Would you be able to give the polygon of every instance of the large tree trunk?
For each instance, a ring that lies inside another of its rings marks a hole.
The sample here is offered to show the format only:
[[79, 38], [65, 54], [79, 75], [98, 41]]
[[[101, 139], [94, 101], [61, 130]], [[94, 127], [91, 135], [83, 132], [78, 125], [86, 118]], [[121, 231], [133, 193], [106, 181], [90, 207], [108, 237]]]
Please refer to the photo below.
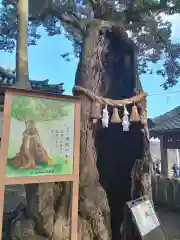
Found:
[[[97, 124], [93, 125], [91, 121], [91, 112], [93, 102], [85, 95], [81, 93], [75, 93], [81, 97], [81, 136], [80, 159], [79, 219], [79, 239], [84, 240], [112, 240], [120, 239], [120, 226], [122, 219], [123, 208], [126, 201], [130, 199], [131, 185], [131, 171], [136, 159], [141, 157], [142, 149], [142, 136], [139, 125], [135, 127], [135, 130], [123, 136], [121, 126], [110, 124], [110, 128], [102, 130]], [[78, 66], [75, 84], [86, 88], [99, 96], [105, 96], [116, 99], [132, 96], [134, 87], [132, 64], [129, 67], [129, 71], [125, 68], [124, 61], [125, 55], [121, 54], [124, 50], [122, 37], [120, 29], [109, 24], [99, 21], [94, 21], [88, 27], [86, 36], [84, 40], [80, 61]], [[70, 200], [71, 188], [71, 183], [51, 183], [49, 184], [39, 184], [31, 185], [27, 194], [28, 205], [23, 218], [22, 218], [13, 225], [12, 235], [24, 239], [34, 240], [38, 239], [69, 240], [70, 211], [71, 199]], [[113, 232], [113, 237], [111, 236], [110, 215], [110, 208], [112, 213], [111, 222]], [[129, 152], [127, 147], [129, 139], [132, 147]], [[122, 146], [120, 145], [126, 137], [126, 141]], [[98, 158], [98, 169], [96, 167]], [[136, 188], [135, 192], [139, 191]]]

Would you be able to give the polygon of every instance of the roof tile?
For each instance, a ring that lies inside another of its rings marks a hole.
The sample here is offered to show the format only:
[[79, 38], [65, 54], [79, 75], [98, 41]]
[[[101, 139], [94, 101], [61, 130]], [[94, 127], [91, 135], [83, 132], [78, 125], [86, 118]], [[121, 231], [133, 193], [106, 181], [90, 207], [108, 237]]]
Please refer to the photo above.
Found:
[[155, 133], [157, 134], [167, 132], [175, 131], [179, 131], [180, 133], [180, 105], [172, 110], [164, 114], [152, 119], [149, 119], [149, 123], [151, 120], [151, 126], [149, 126], [149, 130], [151, 133]]
[[[64, 91], [64, 85], [63, 83], [57, 84], [49, 84], [49, 80], [47, 78], [46, 80], [38, 81], [34, 80], [30, 80], [32, 88], [37, 90], [45, 92], [54, 93], [62, 95]], [[15, 85], [16, 81], [16, 77], [14, 71], [7, 70], [4, 68], [0, 66], [0, 86], [3, 85], [9, 85], [7, 86]]]

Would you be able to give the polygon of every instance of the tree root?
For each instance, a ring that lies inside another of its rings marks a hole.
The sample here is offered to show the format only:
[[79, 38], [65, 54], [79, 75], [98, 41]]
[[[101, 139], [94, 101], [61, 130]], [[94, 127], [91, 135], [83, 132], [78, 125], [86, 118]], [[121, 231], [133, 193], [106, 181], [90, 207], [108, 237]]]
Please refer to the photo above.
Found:
[[[34, 190], [39, 193], [34, 200], [34, 202], [41, 199], [38, 205], [32, 204], [28, 204], [22, 216], [22, 211], [17, 211], [14, 220], [10, 222], [11, 235], [10, 239], [17, 240], [21, 239], [22, 240], [42, 240], [40, 239], [49, 240], [70, 240], [70, 213], [71, 215], [70, 206], [71, 202], [70, 197], [71, 186], [70, 183], [65, 183], [62, 188], [62, 183], [58, 183], [54, 185], [53, 196], [51, 190], [53, 189], [52, 184], [47, 185], [47, 184], [30, 185], [31, 196], [32, 198]], [[110, 231], [110, 214], [108, 206], [104, 199], [106, 199], [104, 196], [105, 193], [101, 186], [97, 186], [90, 189], [87, 187], [82, 187], [80, 190], [80, 204], [78, 234], [78, 239], [85, 240], [111, 240]], [[26, 196], [28, 200], [30, 196]], [[93, 190], [93, 195], [90, 190]], [[88, 193], [89, 199], [87, 197]]]

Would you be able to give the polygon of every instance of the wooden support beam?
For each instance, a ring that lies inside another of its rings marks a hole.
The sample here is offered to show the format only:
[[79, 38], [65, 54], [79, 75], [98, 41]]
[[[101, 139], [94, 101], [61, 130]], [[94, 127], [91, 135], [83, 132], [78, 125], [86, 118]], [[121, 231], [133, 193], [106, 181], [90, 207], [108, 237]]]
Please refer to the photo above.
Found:
[[161, 159], [161, 170], [162, 174], [164, 177], [168, 177], [168, 160], [167, 149], [164, 144], [164, 136], [161, 136], [160, 139], [160, 143]]

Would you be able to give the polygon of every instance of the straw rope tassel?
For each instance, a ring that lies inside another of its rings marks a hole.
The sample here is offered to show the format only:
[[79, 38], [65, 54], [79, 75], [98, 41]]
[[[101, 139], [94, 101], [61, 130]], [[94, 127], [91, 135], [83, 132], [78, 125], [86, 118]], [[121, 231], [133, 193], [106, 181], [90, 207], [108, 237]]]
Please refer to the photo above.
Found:
[[95, 100], [92, 105], [91, 116], [93, 124], [97, 123], [100, 118], [101, 120], [102, 115], [101, 117], [101, 104], [97, 101]]
[[116, 107], [113, 108], [113, 113], [111, 119], [111, 123], [120, 123], [121, 121], [120, 116], [119, 118], [118, 108]]
[[134, 104], [132, 107], [132, 111], [130, 119], [131, 122], [139, 122], [141, 120], [138, 112], [137, 106]]

